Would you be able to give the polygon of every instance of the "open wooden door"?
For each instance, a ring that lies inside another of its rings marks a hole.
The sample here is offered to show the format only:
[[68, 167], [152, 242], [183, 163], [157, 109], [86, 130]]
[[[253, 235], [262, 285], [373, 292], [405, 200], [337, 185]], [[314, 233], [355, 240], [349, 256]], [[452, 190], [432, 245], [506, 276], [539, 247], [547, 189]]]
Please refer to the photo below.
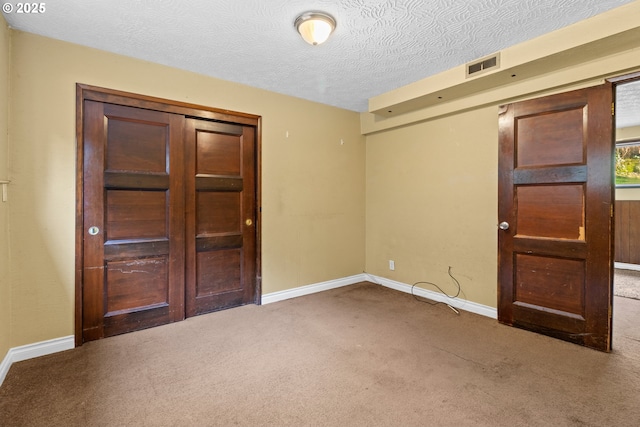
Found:
[[499, 122], [500, 131], [499, 138], [499, 287], [498, 318], [500, 322], [537, 332], [604, 351], [611, 350], [611, 331], [613, 264], [612, 225], [614, 193], [613, 176], [613, 120], [612, 113], [613, 91], [611, 83], [599, 86], [502, 106]]

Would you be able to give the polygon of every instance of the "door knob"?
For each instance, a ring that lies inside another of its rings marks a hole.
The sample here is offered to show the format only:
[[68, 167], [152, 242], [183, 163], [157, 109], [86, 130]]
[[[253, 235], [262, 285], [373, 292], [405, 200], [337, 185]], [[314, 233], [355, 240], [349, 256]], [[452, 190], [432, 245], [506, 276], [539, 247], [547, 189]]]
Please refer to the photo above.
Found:
[[252, 221], [251, 219], [247, 219], [245, 222], [245, 223], [247, 226], [251, 226], [253, 222]]
[[508, 222], [504, 222], [504, 221], [499, 224], [499, 228], [502, 230], [508, 230], [510, 226]]
[[100, 231], [98, 227], [97, 226], [93, 226], [88, 229], [88, 233], [93, 236], [97, 235], [99, 232]]

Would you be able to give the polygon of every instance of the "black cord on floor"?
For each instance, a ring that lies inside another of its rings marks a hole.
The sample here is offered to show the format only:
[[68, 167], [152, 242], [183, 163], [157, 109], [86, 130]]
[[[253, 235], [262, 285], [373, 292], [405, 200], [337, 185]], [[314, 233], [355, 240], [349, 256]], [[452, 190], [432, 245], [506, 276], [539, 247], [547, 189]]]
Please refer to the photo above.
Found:
[[453, 280], [456, 284], [458, 289], [455, 295], [449, 295], [436, 284], [431, 282], [426, 281], [422, 281], [416, 282], [412, 285], [411, 290], [411, 294], [417, 301], [425, 303], [431, 305], [444, 304], [446, 305], [457, 314], [459, 315], [459, 311], [449, 304], [445, 302], [436, 301], [432, 302], [426, 299], [427, 298], [420, 297], [414, 294], [414, 289], [417, 285], [422, 284], [430, 285], [436, 288], [443, 294], [447, 297], [451, 299], [455, 299], [460, 295], [461, 291], [461, 287], [459, 281], [452, 275], [451, 270], [452, 266], [449, 266], [448, 273]]

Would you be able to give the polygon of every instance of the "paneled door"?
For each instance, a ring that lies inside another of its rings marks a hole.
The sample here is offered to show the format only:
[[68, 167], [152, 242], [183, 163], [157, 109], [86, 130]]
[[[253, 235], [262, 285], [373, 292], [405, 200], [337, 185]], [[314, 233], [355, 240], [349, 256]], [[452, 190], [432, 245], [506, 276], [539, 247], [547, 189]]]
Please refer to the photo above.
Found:
[[78, 85], [78, 192], [76, 238], [76, 344], [181, 320], [187, 317], [259, 301], [259, 135], [259, 117], [87, 86]]
[[217, 123], [187, 118], [185, 138], [186, 157], [187, 219], [187, 264], [186, 313], [188, 317], [199, 314], [252, 302], [255, 297], [255, 261], [256, 253], [255, 212], [255, 198], [253, 190], [255, 186], [255, 133], [253, 127], [224, 123]]
[[184, 166], [181, 144], [183, 132], [183, 117], [174, 114], [91, 101], [86, 101], [84, 108], [84, 241], [83, 334], [86, 341], [184, 319], [184, 187], [182, 181]]
[[604, 85], [507, 105], [502, 109], [499, 120], [499, 288], [498, 317], [500, 322], [534, 331], [604, 351], [611, 349], [612, 287], [613, 273], [612, 220], [614, 195], [612, 158], [613, 148], [612, 85]]

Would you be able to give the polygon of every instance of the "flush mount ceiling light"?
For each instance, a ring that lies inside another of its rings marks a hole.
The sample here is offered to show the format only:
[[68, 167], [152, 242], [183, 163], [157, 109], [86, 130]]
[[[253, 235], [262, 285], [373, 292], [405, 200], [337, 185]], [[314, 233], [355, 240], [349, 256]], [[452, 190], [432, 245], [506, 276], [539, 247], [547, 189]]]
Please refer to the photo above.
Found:
[[308, 43], [313, 45], [317, 45], [325, 42], [336, 27], [336, 20], [331, 16], [322, 12], [305, 12], [296, 18], [294, 25], [304, 40]]

